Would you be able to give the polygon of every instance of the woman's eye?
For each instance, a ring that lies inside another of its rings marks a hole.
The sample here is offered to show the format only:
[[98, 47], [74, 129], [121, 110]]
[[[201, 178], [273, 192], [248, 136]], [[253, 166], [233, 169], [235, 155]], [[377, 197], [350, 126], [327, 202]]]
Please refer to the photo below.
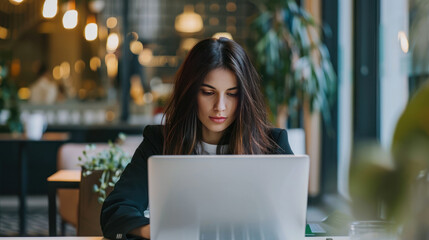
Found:
[[207, 91], [202, 90], [202, 94], [205, 95], [210, 96], [208, 95], [213, 95], [214, 93], [215, 92]]
[[235, 97], [238, 96], [238, 93], [227, 93], [228, 97], [229, 96]]

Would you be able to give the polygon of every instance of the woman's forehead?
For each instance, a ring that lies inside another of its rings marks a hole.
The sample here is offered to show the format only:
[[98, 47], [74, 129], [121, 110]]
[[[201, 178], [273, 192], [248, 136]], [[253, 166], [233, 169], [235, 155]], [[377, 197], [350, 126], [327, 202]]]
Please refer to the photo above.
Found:
[[209, 72], [204, 79], [203, 83], [212, 86], [216, 88], [227, 88], [238, 87], [237, 84], [237, 80], [235, 74], [231, 71], [227, 69], [219, 68], [218, 68]]

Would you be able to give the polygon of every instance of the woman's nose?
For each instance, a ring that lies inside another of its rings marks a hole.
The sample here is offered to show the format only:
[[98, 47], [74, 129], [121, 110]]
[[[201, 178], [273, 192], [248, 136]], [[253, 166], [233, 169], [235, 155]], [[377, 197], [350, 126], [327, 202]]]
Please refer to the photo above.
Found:
[[215, 110], [220, 111], [224, 111], [226, 108], [225, 97], [221, 95], [221, 96], [218, 97], [215, 105]]

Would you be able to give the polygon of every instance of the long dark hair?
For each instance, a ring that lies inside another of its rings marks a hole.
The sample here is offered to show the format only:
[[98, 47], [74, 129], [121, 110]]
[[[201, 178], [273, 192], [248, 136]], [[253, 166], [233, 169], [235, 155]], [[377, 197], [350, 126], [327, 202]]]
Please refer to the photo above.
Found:
[[[210, 38], [201, 41], [194, 46], [187, 56], [176, 75], [174, 91], [165, 112], [164, 145], [164, 154], [179, 155], [192, 154], [202, 137], [201, 128], [202, 124], [198, 118], [197, 96], [201, 86], [207, 74], [214, 69], [221, 68], [229, 70], [236, 75], [238, 86], [238, 103], [235, 120], [225, 131], [218, 145], [228, 145], [227, 154], [262, 154], [267, 153], [276, 146], [269, 136], [270, 125], [267, 119], [266, 107], [260, 88], [260, 78], [243, 48], [233, 41], [225, 38], [216, 39]], [[221, 152], [219, 146], [217, 152]]]

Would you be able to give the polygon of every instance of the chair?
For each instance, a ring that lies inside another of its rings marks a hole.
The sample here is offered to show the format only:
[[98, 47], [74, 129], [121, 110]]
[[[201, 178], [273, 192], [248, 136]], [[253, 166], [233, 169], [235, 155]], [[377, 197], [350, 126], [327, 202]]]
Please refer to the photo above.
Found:
[[[65, 236], [65, 224], [68, 223], [77, 229], [77, 235], [82, 236], [90, 236], [88, 235], [98, 236], [102, 235], [99, 225], [99, 217], [101, 206], [97, 201], [97, 196], [95, 193], [93, 199], [90, 199], [93, 184], [100, 178], [94, 174], [82, 179], [80, 189], [60, 189], [57, 191], [59, 211], [61, 218], [61, 234]], [[66, 143], [61, 146], [58, 151], [57, 166], [57, 170], [70, 169], [80, 170], [78, 157], [83, 156], [83, 152], [88, 144], [85, 143]], [[127, 138], [121, 146], [122, 149], [129, 154], [132, 155], [142, 140], [142, 136], [127, 136]], [[108, 143], [97, 143], [96, 146], [95, 153], [96, 153], [109, 148]], [[81, 221], [93, 220], [98, 223], [97, 226], [89, 226], [92, 224], [85, 224], [85, 226], [79, 224], [80, 218], [87, 219]], [[84, 214], [80, 214], [79, 207], [85, 208], [89, 211], [84, 211]], [[83, 191], [83, 195], [79, 197], [79, 191]], [[93, 208], [89, 208], [87, 204], [92, 204]], [[96, 216], [95, 220], [90, 216]], [[83, 202], [80, 205], [79, 199]]]

